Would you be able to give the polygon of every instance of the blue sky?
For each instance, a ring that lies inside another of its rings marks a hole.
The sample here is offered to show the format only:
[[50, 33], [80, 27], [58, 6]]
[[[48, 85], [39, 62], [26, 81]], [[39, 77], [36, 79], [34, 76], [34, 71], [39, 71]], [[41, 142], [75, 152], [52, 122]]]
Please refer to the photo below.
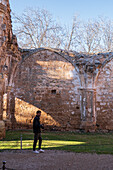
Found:
[[37, 7], [47, 9], [54, 17], [54, 18], [59, 20], [63, 22], [64, 23], [69, 23], [71, 22], [74, 15], [74, 14], [78, 14], [82, 20], [86, 20], [90, 18], [95, 18], [98, 16], [105, 16], [110, 18], [111, 20], [113, 17], [113, 0], [9, 0], [10, 2], [11, 7], [12, 11], [18, 14], [21, 14], [24, 9], [28, 7], [32, 7], [36, 8]]

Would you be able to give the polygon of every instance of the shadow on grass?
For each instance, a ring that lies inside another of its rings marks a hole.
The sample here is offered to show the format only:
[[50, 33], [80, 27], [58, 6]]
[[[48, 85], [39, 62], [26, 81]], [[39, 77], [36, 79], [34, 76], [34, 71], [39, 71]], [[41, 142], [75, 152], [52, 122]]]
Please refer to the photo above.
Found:
[[[47, 133], [42, 133], [42, 138], [44, 139], [42, 144], [42, 148], [46, 150], [46, 149], [51, 150], [60, 150], [76, 152], [94, 153], [98, 153], [113, 154], [113, 135], [111, 134], [80, 134], [68, 132], [45, 132]], [[31, 131], [7, 131], [6, 136], [6, 137], [4, 140], [0, 141], [0, 151], [9, 150], [20, 150], [21, 148], [21, 135], [22, 137], [22, 148], [25, 150], [32, 150], [33, 146], [33, 132]]]
[[[69, 151], [79, 153], [91, 153], [108, 154], [113, 154], [113, 145], [111, 144], [106, 144], [100, 145], [98, 144], [94, 145], [88, 144], [85, 142], [73, 141], [69, 141], [53, 140], [43, 140], [42, 148], [46, 150], [56, 150]], [[1, 152], [7, 150], [11, 151], [13, 150], [17, 151], [15, 150], [21, 150], [21, 145], [20, 141], [4, 141], [0, 142], [0, 150]], [[33, 146], [33, 140], [23, 140], [22, 143], [22, 149], [25, 150], [32, 150]], [[38, 147], [38, 142], [37, 144], [37, 149]]]

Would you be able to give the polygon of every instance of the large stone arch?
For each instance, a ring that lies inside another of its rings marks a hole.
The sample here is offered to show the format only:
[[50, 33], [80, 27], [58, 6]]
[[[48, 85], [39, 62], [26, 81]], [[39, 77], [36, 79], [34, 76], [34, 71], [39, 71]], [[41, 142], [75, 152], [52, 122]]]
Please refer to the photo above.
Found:
[[107, 56], [109, 57], [105, 60], [103, 62], [101, 66], [97, 75], [95, 85], [96, 85], [97, 93], [96, 106], [97, 124], [99, 125], [99, 129], [108, 130], [113, 130], [113, 98], [113, 66], [113, 54], [111, 53]]
[[41, 50], [36, 50], [23, 57], [23, 59], [18, 66], [14, 80], [14, 87], [12, 92], [14, 93], [16, 98], [15, 105], [15, 118], [18, 126], [32, 126], [32, 121], [34, 116], [37, 109], [41, 109], [43, 113], [42, 116], [42, 122], [46, 124], [48, 127], [52, 126], [52, 128], [57, 128], [62, 130], [65, 129], [78, 129], [80, 126], [80, 114], [79, 97], [77, 89], [80, 87], [79, 78], [74, 66], [68, 56], [67, 57], [60, 54], [53, 50], [47, 49], [43, 49]]
[[104, 56], [102, 53], [101, 56], [103, 58], [101, 64], [97, 67], [95, 77], [95, 78], [94, 84], [95, 88], [98, 80], [98, 78], [102, 70], [106, 65], [107, 64], [113, 59], [113, 52], [112, 52], [105, 54], [105, 58], [104, 60]]

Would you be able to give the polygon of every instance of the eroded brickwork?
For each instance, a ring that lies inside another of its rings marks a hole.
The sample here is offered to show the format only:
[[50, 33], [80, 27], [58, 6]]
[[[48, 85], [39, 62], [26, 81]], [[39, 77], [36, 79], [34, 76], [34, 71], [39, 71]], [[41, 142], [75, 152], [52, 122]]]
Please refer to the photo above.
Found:
[[113, 105], [112, 107], [113, 99], [113, 53], [100, 53], [96, 55], [88, 55], [80, 53], [58, 49], [51, 49], [43, 48], [31, 50], [18, 49], [18, 46], [16, 36], [13, 35], [12, 30], [9, 1], [7, 0], [0, 0], [0, 138], [5, 137], [5, 129], [18, 128], [31, 128], [32, 126], [33, 119], [38, 108], [42, 111], [42, 116], [41, 120], [45, 125], [46, 128], [57, 130], [75, 130], [96, 131], [101, 130], [107, 132], [111, 129], [113, 132]]
[[18, 67], [16, 77], [14, 78], [14, 82], [15, 86], [14, 87], [16, 100], [15, 111], [15, 116], [16, 120], [23, 119], [25, 125], [32, 125], [32, 121], [37, 109], [41, 109], [44, 113], [42, 115], [43, 123], [48, 126], [56, 126], [56, 129], [60, 128], [61, 129], [78, 129], [80, 125], [80, 109], [78, 101], [79, 98], [78, 93], [79, 81], [79, 77], [73, 65], [66, 59], [60, 55], [56, 53], [49, 50], [42, 50], [38, 52], [23, 59]]
[[[7, 0], [0, 0], [0, 121], [0, 131], [3, 131], [4, 133], [4, 134], [1, 134], [0, 132], [0, 138], [4, 137], [5, 135], [5, 126], [4, 127], [4, 131], [3, 128], [4, 123], [2, 123], [3, 117], [3, 96], [6, 92], [7, 94], [7, 89], [9, 89], [9, 86], [12, 86], [13, 74], [14, 76], [15, 69], [17, 64], [21, 57], [20, 56], [20, 52], [19, 52], [17, 43], [16, 36], [13, 35], [12, 31], [11, 18], [10, 14], [11, 10], [10, 11], [9, 1]], [[7, 118], [5, 121], [7, 127], [7, 119], [8, 121], [8, 125], [9, 123], [11, 128], [11, 123], [9, 117], [11, 117], [7, 114], [9, 114], [7, 111], [6, 118]], [[8, 111], [8, 106], [7, 109]]]
[[108, 63], [107, 63], [103, 69], [101, 71], [98, 77], [97, 84], [96, 82], [97, 92], [97, 123], [99, 124], [99, 128], [101, 129], [108, 130], [113, 130], [113, 59]]
[[12, 122], [13, 128], [31, 128], [32, 126], [33, 119], [38, 108], [42, 111], [42, 117], [41, 121], [44, 123], [46, 128], [60, 130], [77, 130], [83, 129], [86, 131], [91, 131], [102, 130], [106, 131], [113, 130], [113, 126], [112, 123], [113, 119], [112, 114], [112, 94], [113, 96], [112, 87], [112, 63], [113, 53], [100, 54], [92, 56], [88, 56], [81, 54], [74, 54], [67, 53], [63, 51], [51, 49], [44, 49], [28, 50], [21, 50], [22, 60], [18, 63], [15, 74], [13, 78], [13, 86], [7, 90], [7, 96], [9, 96], [7, 101], [6, 114], [8, 113], [9, 118]]

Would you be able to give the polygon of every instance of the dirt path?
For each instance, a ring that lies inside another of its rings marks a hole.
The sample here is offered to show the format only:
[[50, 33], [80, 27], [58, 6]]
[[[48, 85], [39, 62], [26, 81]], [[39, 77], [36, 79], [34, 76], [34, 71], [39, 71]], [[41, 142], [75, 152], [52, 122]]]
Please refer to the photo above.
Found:
[[34, 153], [30, 150], [26, 150], [20, 151], [21, 150], [16, 150], [14, 151], [8, 151], [0, 152], [0, 169], [2, 166], [2, 161], [7, 161], [6, 166], [8, 168], [12, 168], [18, 170], [113, 170], [113, 155], [105, 155], [89, 154], [77, 153], [61, 151], [46, 150], [45, 153], [36, 154]]

